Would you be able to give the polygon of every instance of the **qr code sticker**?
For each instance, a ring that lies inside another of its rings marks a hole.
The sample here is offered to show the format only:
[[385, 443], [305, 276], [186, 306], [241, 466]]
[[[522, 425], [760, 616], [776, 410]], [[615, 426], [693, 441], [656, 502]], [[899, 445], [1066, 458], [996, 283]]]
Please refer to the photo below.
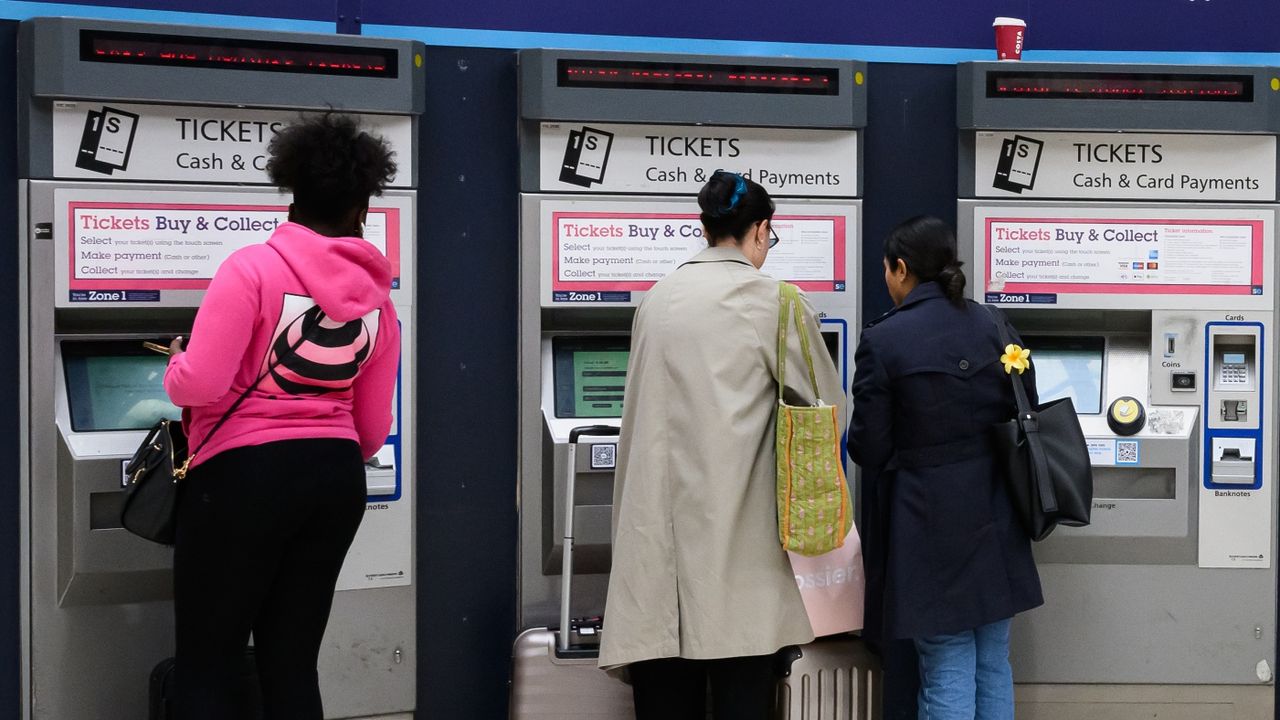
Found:
[[1117, 441], [1116, 446], [1116, 465], [1135, 465], [1139, 463], [1139, 445], [1138, 441]]
[[608, 443], [598, 443], [592, 445], [591, 456], [591, 465], [592, 469], [610, 469], [615, 467], [616, 461], [616, 444]]

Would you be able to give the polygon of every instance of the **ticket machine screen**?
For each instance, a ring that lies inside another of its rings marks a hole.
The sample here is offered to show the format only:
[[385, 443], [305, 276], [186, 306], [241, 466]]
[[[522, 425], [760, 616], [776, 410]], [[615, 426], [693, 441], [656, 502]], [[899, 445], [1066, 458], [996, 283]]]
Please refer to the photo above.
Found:
[[559, 418], [621, 418], [629, 351], [629, 339], [624, 337], [576, 337], [572, 338], [555, 338], [552, 343], [555, 392], [555, 415]]
[[170, 402], [163, 387], [163, 378], [168, 358], [142, 348], [139, 341], [114, 341], [110, 342], [63, 342], [62, 352], [72, 429], [77, 432], [147, 429], [163, 418], [178, 419], [181, 411]]
[[1023, 340], [1031, 350], [1031, 359], [1034, 364], [1038, 396], [1041, 403], [1063, 398], [1070, 398], [1078, 414], [1097, 414], [1102, 411], [1103, 365], [1105, 342], [1102, 337], [1028, 337]]

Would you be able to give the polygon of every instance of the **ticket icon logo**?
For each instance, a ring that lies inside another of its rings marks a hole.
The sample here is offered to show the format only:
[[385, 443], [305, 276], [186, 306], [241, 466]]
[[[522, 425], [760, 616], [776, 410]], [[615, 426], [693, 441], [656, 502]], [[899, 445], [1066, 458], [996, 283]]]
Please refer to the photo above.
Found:
[[614, 133], [584, 126], [579, 130], [570, 131], [562, 164], [560, 181], [589, 189], [593, 185], [603, 181], [613, 140]]
[[78, 168], [111, 176], [117, 169], [123, 171], [127, 169], [140, 115], [113, 108], [104, 105], [100, 110], [92, 110], [87, 113], [76, 162]]
[[1033, 189], [1044, 144], [1042, 141], [1019, 135], [1004, 140], [993, 181], [993, 187], [1007, 191], [1020, 194], [1025, 190]]

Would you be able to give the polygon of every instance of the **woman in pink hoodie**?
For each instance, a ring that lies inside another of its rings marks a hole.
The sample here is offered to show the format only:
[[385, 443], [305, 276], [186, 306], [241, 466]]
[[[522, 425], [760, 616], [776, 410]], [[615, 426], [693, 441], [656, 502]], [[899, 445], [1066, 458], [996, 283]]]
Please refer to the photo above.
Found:
[[[196, 449], [179, 503], [175, 549], [177, 716], [184, 720], [240, 718], [236, 702], [249, 635], [253, 634], [266, 718], [323, 718], [316, 665], [339, 571], [364, 513], [366, 492], [364, 464], [385, 442], [392, 422], [391, 405], [399, 364], [400, 330], [390, 295], [392, 274], [389, 260], [361, 235], [371, 196], [380, 194], [397, 170], [386, 141], [362, 132], [350, 117], [326, 113], [285, 128], [270, 142], [268, 172], [275, 185], [294, 194], [288, 218], [265, 243], [237, 250], [219, 267], [195, 319], [189, 347], [175, 339], [164, 383], [171, 400], [182, 409], [191, 448]], [[246, 398], [213, 430], [241, 395]]]

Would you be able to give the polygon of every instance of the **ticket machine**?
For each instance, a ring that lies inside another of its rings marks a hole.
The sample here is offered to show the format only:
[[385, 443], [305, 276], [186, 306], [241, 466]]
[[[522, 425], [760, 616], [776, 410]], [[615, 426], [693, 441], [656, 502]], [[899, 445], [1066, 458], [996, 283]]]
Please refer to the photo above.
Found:
[[1273, 718], [1276, 639], [1275, 349], [1277, 202], [1277, 135], [1280, 131], [1280, 80], [1276, 68], [970, 63], [959, 67], [960, 187], [958, 242], [970, 274], [974, 299], [1004, 308], [1030, 348], [1040, 399], [1072, 398], [1089, 446], [1096, 484], [1091, 526], [1061, 529], [1035, 547], [1046, 604], [1018, 618], [1013, 631], [1012, 665], [1021, 687], [1019, 717], [1128, 718], [1167, 711], [1191, 717]]
[[[828, 347], [847, 383], [852, 340], [857, 329], [861, 176], [860, 145], [866, 115], [865, 64], [847, 61], [528, 50], [519, 54], [521, 118], [520, 371], [521, 625], [553, 624], [558, 606], [567, 444], [572, 427], [596, 424], [620, 424], [632, 315], [649, 287], [705, 246], [695, 196], [716, 168], [740, 172], [763, 185], [777, 200], [773, 226], [781, 239], [763, 270], [805, 288], [819, 310]], [[577, 458], [574, 615], [594, 615], [603, 609], [610, 558], [611, 504], [616, 438], [600, 438]]]
[[141, 345], [189, 333], [196, 309], [216, 268], [235, 249], [264, 241], [287, 216], [288, 197], [277, 194], [264, 173], [267, 145], [276, 130], [308, 111], [335, 109], [359, 114], [367, 128], [391, 140], [399, 167], [394, 187], [371, 206], [365, 237], [390, 257], [397, 278], [392, 295], [403, 327], [402, 364], [392, 434], [368, 469], [369, 500], [364, 521], [343, 569], [319, 666], [328, 717], [406, 716], [415, 706], [415, 610], [413, 568], [413, 322], [416, 159], [415, 118], [423, 109], [422, 46], [411, 42], [78, 20], [42, 18], [22, 23], [20, 31], [20, 193], [22, 412], [22, 671], [24, 720], [79, 718], [134, 720], [147, 716], [148, 678], [152, 667], [173, 653], [171, 551], [122, 530], [123, 465], [158, 417], [178, 417], [161, 384], [167, 358]]

